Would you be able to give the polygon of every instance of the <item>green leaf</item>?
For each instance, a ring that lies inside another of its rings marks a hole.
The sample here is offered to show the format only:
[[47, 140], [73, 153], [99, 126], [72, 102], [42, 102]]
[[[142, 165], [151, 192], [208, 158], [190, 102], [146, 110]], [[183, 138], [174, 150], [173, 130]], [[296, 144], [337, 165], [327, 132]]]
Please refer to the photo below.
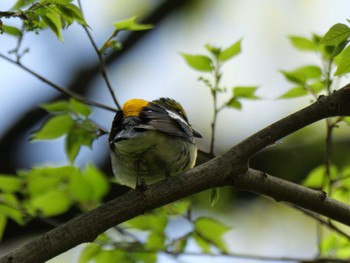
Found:
[[320, 67], [311, 65], [309, 66], [304, 66], [291, 71], [284, 71], [282, 70], [280, 71], [288, 81], [292, 82], [292, 83], [304, 85], [308, 80], [320, 78], [322, 74]]
[[346, 124], [350, 126], [350, 117], [344, 117], [343, 120]]
[[91, 188], [90, 196], [92, 200], [99, 201], [108, 193], [109, 189], [109, 184], [105, 175], [93, 165], [89, 164], [83, 173], [83, 174], [88, 182], [90, 184]]
[[187, 64], [194, 69], [200, 71], [205, 72], [209, 72], [213, 70], [213, 62], [209, 57], [202, 55], [193, 55], [182, 53], [180, 53], [184, 58]]
[[88, 181], [85, 176], [84, 177], [81, 173], [77, 173], [73, 176], [71, 176], [66, 190], [70, 198], [71, 199], [77, 202], [82, 204], [87, 203], [91, 200], [91, 193], [92, 187]]
[[62, 191], [56, 190], [50, 190], [52, 191], [48, 191], [29, 200], [29, 208], [33, 210], [35, 213], [39, 213], [40, 216], [49, 217], [58, 215], [68, 211], [71, 205], [71, 201]]
[[12, 6], [10, 10], [19, 10], [24, 7], [29, 5], [35, 1], [36, 0], [18, 0], [13, 7]]
[[185, 249], [187, 244], [188, 238], [180, 238], [182, 239], [177, 239], [173, 241], [172, 246], [174, 253], [177, 254], [184, 252]]
[[221, 48], [220, 47], [216, 47], [209, 44], [206, 44], [205, 47], [208, 51], [216, 57], [218, 57], [221, 52]]
[[55, 116], [47, 120], [42, 126], [39, 130], [34, 133], [31, 139], [34, 140], [44, 140], [55, 139], [60, 137], [66, 134], [70, 131], [74, 124], [74, 123], [70, 116], [68, 115], [58, 115], [60, 116]]
[[234, 87], [233, 90], [233, 94], [236, 99], [240, 98], [249, 99], [256, 99], [260, 98], [254, 95], [258, 87], [244, 87], [240, 86], [238, 87]]
[[63, 42], [63, 37], [61, 33], [62, 26], [61, 19], [60, 15], [57, 13], [52, 11], [48, 11], [43, 15], [41, 15], [42, 20], [47, 24], [49, 28], [53, 31], [59, 40]]
[[199, 235], [195, 233], [193, 233], [192, 236], [194, 239], [194, 240], [201, 249], [203, 253], [208, 253], [206, 254], [210, 253], [210, 243], [206, 240], [204, 239]]
[[[117, 262], [126, 262], [149, 263], [156, 263], [157, 261], [157, 253], [152, 253], [148, 251], [146, 252], [134, 252], [132, 255], [131, 259], [130, 261], [130, 256], [128, 257], [129, 261], [123, 260]], [[104, 263], [106, 262], [102, 262], [100, 263]], [[116, 262], [115, 260], [114, 262]]]
[[90, 243], [88, 244], [87, 244], [80, 254], [78, 263], [88, 263], [93, 259], [95, 258], [97, 254], [101, 251], [101, 246], [95, 243]]
[[182, 215], [186, 213], [190, 208], [192, 203], [187, 199], [186, 199], [179, 201], [169, 204], [166, 206], [168, 215]]
[[350, 46], [347, 46], [343, 51], [341, 55], [341, 57], [338, 63], [338, 66], [336, 71], [334, 75], [336, 76], [340, 76], [342, 75], [350, 72]]
[[136, 22], [137, 18], [135, 15], [134, 17], [132, 17], [123, 21], [118, 22], [114, 23], [114, 27], [119, 31], [126, 30], [135, 31], [139, 31], [148, 30], [153, 28], [153, 25], [149, 24], [139, 24]]
[[39, 106], [52, 114], [61, 114], [68, 113], [69, 111], [69, 105], [67, 101], [66, 101], [60, 100], [62, 101], [57, 101], [52, 103], [48, 103], [42, 104]]
[[297, 36], [289, 36], [289, 39], [294, 47], [300, 50], [305, 51], [315, 51], [318, 49], [318, 45], [313, 41], [303, 37]]
[[240, 110], [242, 109], [242, 105], [241, 102], [240, 102], [234, 97], [232, 97], [226, 104], [227, 107], [230, 107], [235, 109]]
[[92, 108], [87, 105], [72, 98], [71, 98], [69, 102], [70, 105], [72, 109], [75, 113], [83, 115], [84, 117], [88, 117], [92, 112]]
[[212, 188], [211, 191], [211, 207], [215, 207], [213, 206], [218, 202], [220, 194], [219, 193], [220, 189], [218, 188]]
[[293, 88], [292, 88], [288, 91], [279, 97], [281, 99], [286, 99], [299, 97], [303, 96], [308, 95], [308, 94], [307, 90], [303, 87], [302, 86], [298, 86]]
[[340, 23], [336, 23], [338, 24], [333, 25], [323, 37], [319, 43], [327, 46], [335, 46], [348, 39], [350, 34], [350, 29], [347, 25]]
[[68, 158], [71, 163], [73, 163], [77, 156], [80, 150], [81, 146], [85, 145], [86, 146], [91, 148], [91, 146], [93, 142], [93, 140], [97, 138], [97, 130], [94, 126], [94, 124], [89, 120], [87, 120], [82, 123], [75, 123], [74, 128], [70, 130], [66, 138], [65, 147], [66, 153]]
[[21, 174], [27, 181], [27, 186], [26, 190], [31, 197], [40, 195], [46, 192], [46, 191], [50, 191], [58, 188], [58, 186], [63, 187], [63, 185], [66, 185], [70, 178], [76, 175], [79, 171], [78, 169], [72, 166], [65, 166], [61, 167], [54, 167], [34, 168], [28, 172]]
[[75, 21], [82, 25], [87, 26], [88, 26], [87, 22], [85, 20], [81, 11], [76, 5], [69, 3], [66, 3], [62, 4], [58, 4], [56, 5], [57, 7], [60, 11], [61, 13], [61, 15], [67, 22], [69, 26], [72, 22], [73, 21]]
[[310, 84], [309, 87], [310, 91], [314, 93], [315, 94], [316, 94], [325, 89], [326, 87], [325, 83], [323, 81], [319, 80], [318, 80], [315, 82]]
[[[326, 170], [324, 165], [320, 165], [311, 170], [306, 178], [303, 182], [303, 186], [304, 185], [308, 187], [319, 189], [321, 189], [323, 188], [324, 178], [326, 175]], [[331, 179], [335, 179], [336, 178], [338, 173], [338, 168], [337, 170], [336, 166], [332, 165], [330, 168], [330, 177]]]
[[4, 193], [9, 193], [20, 192], [20, 191], [23, 187], [24, 183], [22, 179], [14, 175], [6, 175], [0, 174], [0, 191]]
[[146, 230], [150, 230], [155, 231], [160, 233], [160, 232], [164, 231], [168, 221], [167, 216], [165, 213], [160, 213], [159, 209], [157, 212], [152, 214], [150, 214], [143, 216], [139, 216], [128, 221], [127, 220], [127, 224], [134, 228], [146, 231]]
[[3, 237], [3, 233], [4, 233], [7, 221], [6, 215], [5, 217], [0, 211], [0, 241], [1, 241]]
[[230, 229], [229, 227], [225, 225], [221, 222], [215, 219], [207, 217], [198, 217], [194, 222], [194, 227], [196, 232], [202, 237], [203, 237], [212, 244], [219, 248], [222, 252], [227, 253], [228, 251], [225, 244], [223, 240], [223, 235], [229, 231]]
[[165, 245], [166, 237], [163, 231], [161, 232], [156, 231], [152, 231], [149, 235], [147, 239], [147, 241], [145, 245], [145, 248], [149, 250], [161, 250], [165, 248]]
[[237, 55], [241, 52], [241, 41], [243, 40], [240, 40], [238, 41], [229, 47], [222, 51], [220, 53], [218, 57], [220, 61], [225, 61], [232, 58]]
[[0, 208], [0, 214], [12, 219], [14, 221], [21, 225], [25, 224], [24, 223], [24, 216], [22, 211], [21, 206], [15, 194], [0, 194], [0, 201], [1, 199]]
[[22, 35], [22, 31], [19, 29], [15, 27], [6, 25], [2, 25], [1, 28], [5, 33], [13, 36], [18, 37]]
[[123, 251], [118, 249], [115, 249], [111, 250], [102, 250], [97, 253], [94, 259], [95, 259], [94, 262], [96, 263], [100, 263], [119, 262], [143, 262], [141, 261], [128, 261], [126, 255], [125, 251]]

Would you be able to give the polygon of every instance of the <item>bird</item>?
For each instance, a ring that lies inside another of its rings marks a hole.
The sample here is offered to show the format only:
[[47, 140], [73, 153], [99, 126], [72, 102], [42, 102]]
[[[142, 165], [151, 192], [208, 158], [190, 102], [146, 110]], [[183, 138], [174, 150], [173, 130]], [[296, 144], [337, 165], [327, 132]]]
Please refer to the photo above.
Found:
[[185, 111], [181, 105], [176, 101], [170, 98], [163, 97], [152, 101], [136, 98], [126, 101], [120, 110], [117, 111], [113, 120], [108, 140], [109, 141], [112, 169], [118, 183], [127, 186], [131, 188], [145, 190], [148, 186], [157, 182], [185, 172], [195, 165], [197, 154], [197, 147], [195, 141], [195, 137], [202, 138], [202, 135], [190, 125]]

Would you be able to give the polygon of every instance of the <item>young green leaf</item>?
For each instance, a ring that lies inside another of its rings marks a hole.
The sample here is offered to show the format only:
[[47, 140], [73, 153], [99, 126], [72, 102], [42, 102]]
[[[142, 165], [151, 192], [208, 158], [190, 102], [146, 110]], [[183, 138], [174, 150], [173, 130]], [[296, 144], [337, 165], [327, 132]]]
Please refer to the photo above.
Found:
[[296, 36], [289, 36], [289, 39], [294, 47], [302, 51], [315, 51], [318, 49], [318, 45], [315, 42], [304, 37]]
[[155, 231], [160, 233], [160, 232], [164, 231], [168, 221], [167, 216], [164, 212], [158, 210], [152, 214], [148, 214], [144, 216], [139, 216], [128, 221], [127, 220], [127, 225], [129, 225], [135, 228], [146, 231], [146, 230], [150, 230]]
[[81, 123], [76, 123], [74, 124], [74, 128], [71, 129], [67, 135], [66, 139], [65, 146], [66, 153], [70, 162], [73, 163], [79, 152], [82, 145], [92, 148], [91, 147], [93, 142], [97, 137], [98, 131], [96, 127], [94, 127], [94, 124], [88, 119]]
[[241, 41], [243, 40], [239, 40], [229, 47], [222, 51], [220, 53], [218, 57], [220, 61], [225, 61], [232, 58], [237, 55], [241, 52]]
[[314, 93], [315, 94], [316, 94], [325, 89], [326, 87], [325, 83], [324, 82], [320, 80], [316, 80], [315, 82], [310, 84], [309, 87], [310, 91]]
[[139, 31], [148, 30], [153, 28], [153, 25], [149, 24], [139, 24], [136, 22], [137, 18], [135, 15], [134, 17], [132, 17], [123, 21], [118, 22], [114, 23], [114, 27], [119, 31], [126, 30], [135, 31]]
[[7, 220], [6, 216], [1, 213], [0, 214], [0, 240], [2, 240], [3, 234], [4, 233], [7, 221]]
[[129, 261], [127, 256], [125, 252], [118, 249], [107, 250], [105, 249], [100, 251], [95, 255], [93, 263], [98, 263], [117, 262], [143, 262], [141, 261]]
[[56, 190], [52, 190], [44, 193], [35, 197], [30, 199], [28, 204], [29, 208], [30, 209], [34, 211], [34, 213], [39, 213], [39, 215], [47, 217], [53, 216], [61, 214], [65, 212], [69, 209], [71, 205], [71, 201], [62, 191]]
[[2, 201], [0, 204], [0, 208], [1, 214], [11, 219], [22, 226], [24, 223], [24, 217], [23, 210], [21, 210], [21, 206], [16, 195], [17, 194], [0, 194], [0, 200]]
[[307, 81], [311, 79], [316, 79], [321, 77], [322, 73], [320, 67], [312, 65], [308, 66], [304, 66], [291, 71], [285, 71], [281, 70], [280, 72], [282, 73], [287, 80], [293, 83], [302, 85], [306, 84]]
[[199, 235], [203, 237], [212, 244], [219, 248], [222, 252], [227, 253], [228, 251], [225, 244], [223, 240], [223, 235], [229, 231], [230, 229], [229, 227], [225, 225], [221, 222], [215, 219], [208, 217], [200, 217], [195, 220], [194, 224], [195, 230]]
[[14, 175], [6, 175], [0, 174], [0, 192], [5, 193], [9, 193], [20, 192], [24, 184], [24, 183], [23, 179]]
[[44, 140], [55, 139], [60, 137], [66, 134], [70, 131], [74, 124], [74, 123], [70, 116], [68, 115], [59, 115], [51, 118], [46, 121], [39, 130], [34, 133], [31, 139], [34, 140]]
[[88, 243], [85, 247], [80, 254], [78, 263], [87, 263], [91, 262], [91, 260], [95, 258], [95, 257], [101, 250], [102, 249], [100, 245], [95, 243]]
[[194, 232], [193, 234], [192, 232], [192, 238], [193, 236], [194, 240], [201, 249], [203, 253], [210, 253], [210, 245], [209, 241], [208, 241], [200, 236], [200, 235]]
[[226, 104], [227, 107], [230, 107], [235, 109], [240, 110], [242, 109], [242, 105], [240, 101], [239, 101], [234, 97], [232, 97]]
[[65, 22], [66, 20], [69, 26], [73, 21], [75, 21], [82, 25], [87, 26], [88, 26], [87, 22], [86, 22], [80, 9], [75, 5], [71, 3], [57, 3], [56, 5], [60, 12], [61, 17], [64, 18]]
[[344, 117], [343, 120], [346, 124], [350, 126], [350, 117]]
[[212, 188], [211, 191], [211, 207], [215, 207], [213, 206], [218, 202], [220, 194], [218, 193], [220, 193], [220, 189], [218, 188]]
[[350, 72], [350, 46], [347, 46], [343, 51], [341, 54], [341, 57], [338, 63], [338, 66], [336, 71], [334, 75], [336, 76], [340, 76]]
[[18, 37], [22, 35], [22, 31], [19, 29], [15, 27], [6, 25], [2, 25], [1, 27], [4, 32], [5, 33], [13, 36]]
[[[113, 261], [114, 262], [130, 262], [154, 263], [158, 262], [157, 259], [157, 253], [153, 253], [149, 251], [145, 251], [147, 252], [134, 252], [130, 257], [130, 253], [128, 257], [126, 255], [124, 259], [125, 260]], [[103, 263], [107, 261], [102, 261], [98, 263]], [[109, 262], [111, 262], [110, 260]], [[125, 253], [124, 254], [125, 256]], [[129, 260], [126, 260], [127, 259]]]
[[92, 112], [92, 108], [87, 105], [83, 103], [71, 98], [69, 101], [71, 108], [74, 113], [83, 115], [84, 117], [88, 117]]
[[255, 93], [258, 87], [252, 86], [253, 87], [248, 87], [238, 86], [233, 88], [233, 94], [235, 98], [253, 99], [257, 99], [260, 97], [255, 96]]
[[151, 231], [147, 239], [147, 241], [145, 245], [145, 248], [149, 250], [161, 250], [165, 248], [165, 245], [166, 237], [164, 233], [164, 231], [160, 232], [156, 231]]
[[66, 190], [69, 197], [72, 201], [76, 201], [78, 203], [88, 203], [88, 201], [92, 200], [91, 195], [91, 193], [92, 187], [88, 181], [85, 176], [84, 177], [81, 173], [77, 173], [73, 176], [69, 178], [71, 179], [68, 181], [67, 188]]
[[209, 44], [206, 44], [205, 47], [208, 51], [216, 57], [218, 57], [221, 52], [221, 48], [220, 47], [216, 47]]
[[63, 42], [63, 37], [61, 33], [62, 26], [61, 19], [60, 15], [58, 13], [51, 11], [46, 11], [44, 15], [41, 15], [42, 20], [46, 23], [49, 28], [53, 31], [59, 40]]
[[335, 46], [348, 39], [350, 35], [350, 29], [347, 25], [340, 23], [336, 23], [338, 24], [333, 25], [323, 37], [320, 42], [320, 44], [322, 44], [326, 46]]
[[90, 198], [95, 201], [99, 201], [108, 193], [109, 187], [106, 177], [103, 173], [94, 166], [91, 164], [89, 164], [83, 173], [84, 176], [88, 183], [89, 183], [91, 191], [90, 194]]
[[67, 101], [63, 101], [57, 101], [52, 103], [48, 103], [42, 104], [39, 106], [52, 114], [61, 114], [68, 113], [69, 111], [69, 105]]
[[292, 88], [288, 91], [279, 97], [281, 99], [286, 99], [299, 97], [303, 96], [308, 95], [308, 94], [307, 90], [303, 87], [302, 86], [298, 86], [293, 88]]
[[194, 69], [200, 71], [205, 72], [209, 72], [213, 70], [213, 61], [209, 57], [202, 55], [193, 55], [182, 53], [180, 53], [184, 58], [187, 64]]
[[[303, 185], [314, 188], [318, 189], [322, 189], [323, 187], [324, 177], [326, 172], [325, 167], [324, 165], [321, 165], [316, 167], [311, 171], [310, 171], [306, 178], [303, 182]], [[338, 171], [337, 167], [332, 165], [330, 168], [330, 177], [331, 179], [335, 179], [338, 173]]]
[[18, 0], [14, 5], [10, 10], [20, 10], [20, 9], [29, 5], [35, 1], [36, 0]]

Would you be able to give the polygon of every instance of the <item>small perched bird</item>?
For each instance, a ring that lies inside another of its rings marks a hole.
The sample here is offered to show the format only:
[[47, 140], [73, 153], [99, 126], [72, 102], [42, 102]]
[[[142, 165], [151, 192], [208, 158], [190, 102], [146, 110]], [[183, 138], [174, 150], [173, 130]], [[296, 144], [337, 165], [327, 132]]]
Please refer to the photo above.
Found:
[[186, 113], [180, 104], [174, 100], [169, 98], [162, 98], [149, 102], [142, 99], [134, 99], [128, 100], [116, 114], [113, 121], [109, 137], [109, 141], [111, 152], [111, 159], [113, 172], [119, 183], [134, 188], [142, 189], [156, 182], [172, 176], [180, 174], [193, 167], [195, 163], [197, 155], [197, 150], [194, 137], [202, 137], [200, 133], [193, 129], [189, 123]]

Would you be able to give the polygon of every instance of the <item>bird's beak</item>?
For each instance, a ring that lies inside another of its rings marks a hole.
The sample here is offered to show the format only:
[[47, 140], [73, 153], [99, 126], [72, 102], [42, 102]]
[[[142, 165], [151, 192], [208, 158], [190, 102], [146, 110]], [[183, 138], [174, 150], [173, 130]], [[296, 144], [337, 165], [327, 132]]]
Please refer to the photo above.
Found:
[[194, 137], [201, 138], [202, 138], [202, 136], [198, 131], [193, 128], [192, 127], [192, 132]]

